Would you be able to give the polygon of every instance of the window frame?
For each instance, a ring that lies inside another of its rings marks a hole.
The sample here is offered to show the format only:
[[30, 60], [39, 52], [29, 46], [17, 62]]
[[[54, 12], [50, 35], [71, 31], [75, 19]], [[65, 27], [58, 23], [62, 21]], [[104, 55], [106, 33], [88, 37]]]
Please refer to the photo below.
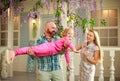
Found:
[[[116, 26], [110, 26], [109, 25], [104, 27], [100, 25], [94, 27], [94, 29], [98, 31], [100, 38], [101, 44], [102, 46], [119, 46], [119, 34], [118, 33], [119, 33], [119, 9], [118, 8], [114, 8], [114, 9], [111, 8], [111, 9], [103, 9], [103, 10], [114, 10], [115, 9], [117, 11], [117, 16], [116, 16], [117, 22], [116, 22], [117, 23]], [[101, 30], [107, 30], [108, 31], [108, 36], [105, 37], [101, 37], [101, 33], [100, 33]], [[113, 30], [113, 31], [116, 30], [117, 31], [117, 36], [116, 37], [112, 37], [110, 36], [110, 30]], [[106, 45], [102, 45], [103, 42], [101, 41], [102, 38], [105, 38], [108, 39], [107, 44]], [[113, 39], [116, 39], [116, 42], [114, 44], [116, 44], [116, 45], [113, 45], [109, 42], [113, 40], [109, 40], [113, 38]], [[92, 18], [92, 12], [91, 12], [91, 18]], [[100, 19], [98, 18], [99, 19], [99, 24], [100, 24]], [[99, 10], [99, 14], [101, 13]], [[108, 17], [108, 19], [112, 17]], [[113, 29], [115, 29], [113, 30]], [[99, 15], [100, 16], [100, 15]], [[102, 15], [101, 15], [102, 16]], [[101, 18], [101, 17], [100, 17]], [[94, 18], [93, 18], [94, 19]]]

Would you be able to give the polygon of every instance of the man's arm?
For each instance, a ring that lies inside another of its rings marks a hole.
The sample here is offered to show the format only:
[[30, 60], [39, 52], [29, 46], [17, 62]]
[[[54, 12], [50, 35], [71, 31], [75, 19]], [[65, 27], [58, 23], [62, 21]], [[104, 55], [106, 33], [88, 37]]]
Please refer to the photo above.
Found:
[[[27, 50], [27, 54], [33, 59], [36, 57], [32, 49], [30, 48]], [[41, 37], [36, 40], [35, 45], [38, 45], [42, 43], [42, 37]]]

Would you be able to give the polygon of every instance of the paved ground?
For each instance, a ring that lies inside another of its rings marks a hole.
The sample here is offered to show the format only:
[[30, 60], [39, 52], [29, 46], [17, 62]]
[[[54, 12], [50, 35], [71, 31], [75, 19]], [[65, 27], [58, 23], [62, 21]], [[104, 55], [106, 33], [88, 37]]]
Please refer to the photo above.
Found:
[[[13, 73], [14, 77], [0, 80], [1, 81], [37, 81], [37, 77], [35, 73], [31, 73], [21, 72], [15, 72]], [[110, 77], [106, 77], [105, 76], [104, 81], [110, 81], [109, 78]], [[116, 77], [115, 80], [116, 81], [120, 81], [120, 77]], [[76, 76], [75, 79], [75, 81], [79, 81], [78, 76]], [[95, 81], [98, 81], [98, 77], [95, 77]]]

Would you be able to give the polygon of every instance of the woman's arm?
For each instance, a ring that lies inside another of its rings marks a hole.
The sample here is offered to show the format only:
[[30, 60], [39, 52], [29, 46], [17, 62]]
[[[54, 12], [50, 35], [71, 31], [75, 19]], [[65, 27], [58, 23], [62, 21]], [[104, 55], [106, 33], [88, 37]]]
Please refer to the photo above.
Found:
[[89, 62], [95, 65], [99, 62], [100, 54], [100, 50], [98, 50], [94, 52], [94, 56], [95, 57], [91, 58], [90, 57], [88, 54], [88, 52], [85, 52], [84, 55]]
[[78, 44], [80, 45], [76, 46], [76, 50], [80, 50], [82, 48], [82, 44]]

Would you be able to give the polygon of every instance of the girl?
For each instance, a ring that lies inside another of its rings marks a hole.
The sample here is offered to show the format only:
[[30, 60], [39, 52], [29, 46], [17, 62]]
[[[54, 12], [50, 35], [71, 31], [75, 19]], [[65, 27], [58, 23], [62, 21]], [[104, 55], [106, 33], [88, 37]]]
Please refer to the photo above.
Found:
[[80, 53], [81, 57], [80, 70], [80, 81], [94, 81], [95, 67], [95, 66], [101, 59], [100, 44], [100, 42], [98, 37], [98, 33], [97, 32], [93, 30], [89, 30], [87, 34], [87, 43], [85, 44], [81, 44], [75, 49], [80, 50], [81, 48], [81, 55]]
[[33, 54], [33, 55], [38, 56], [48, 56], [56, 54], [61, 51], [63, 47], [66, 48], [65, 51], [65, 55], [67, 63], [71, 62], [70, 61], [69, 54], [68, 53], [68, 49], [69, 47], [72, 51], [77, 53], [78, 51], [77, 52], [74, 46], [71, 41], [71, 40], [73, 37], [73, 35], [74, 33], [72, 28], [67, 28], [63, 31], [62, 36], [63, 37], [58, 40], [54, 42], [45, 43], [40, 45], [35, 46], [27, 47], [20, 48], [13, 51], [8, 51], [10, 52], [6, 54], [8, 54], [7, 57], [7, 62], [9, 63], [13, 62], [15, 56], [19, 55], [23, 55], [28, 53], [26, 52], [30, 49], [32, 49], [34, 53]]

